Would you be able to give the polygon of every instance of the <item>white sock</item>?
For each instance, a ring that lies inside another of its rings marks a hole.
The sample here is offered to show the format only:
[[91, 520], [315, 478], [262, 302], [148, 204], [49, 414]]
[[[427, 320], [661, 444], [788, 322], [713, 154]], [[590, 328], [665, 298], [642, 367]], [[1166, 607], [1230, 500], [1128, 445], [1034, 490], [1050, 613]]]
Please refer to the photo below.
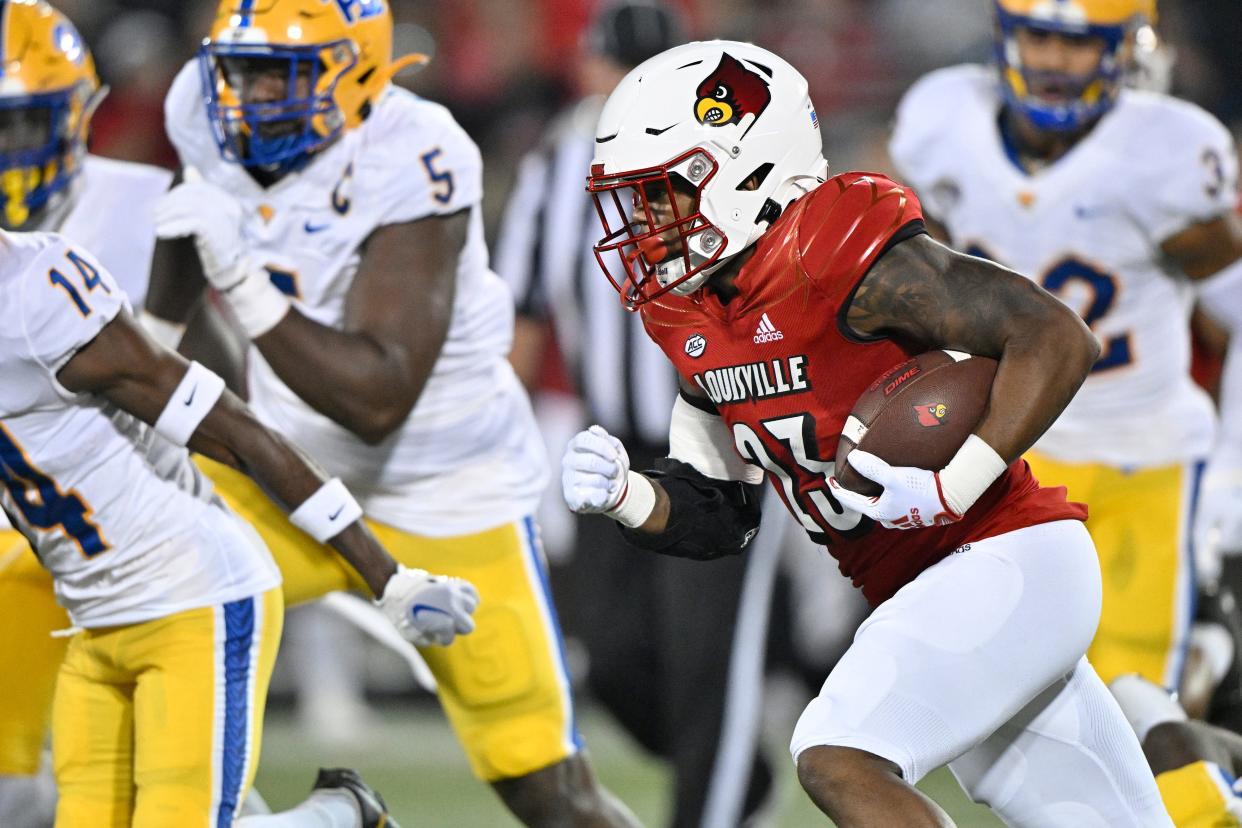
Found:
[[293, 808], [276, 814], [247, 816], [236, 821], [237, 828], [361, 828], [361, 818], [357, 804], [352, 794], [343, 790], [326, 789], [315, 791], [305, 800]]
[[1127, 674], [1114, 679], [1108, 688], [1118, 703], [1141, 743], [1153, 727], [1166, 722], [1185, 721], [1188, 716], [1172, 695], [1166, 689], [1135, 674]]

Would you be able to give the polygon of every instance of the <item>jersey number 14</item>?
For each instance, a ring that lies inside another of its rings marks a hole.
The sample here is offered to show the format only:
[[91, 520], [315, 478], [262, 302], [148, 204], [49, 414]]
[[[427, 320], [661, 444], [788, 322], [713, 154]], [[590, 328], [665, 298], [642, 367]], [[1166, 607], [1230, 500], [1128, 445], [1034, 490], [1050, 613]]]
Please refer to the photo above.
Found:
[[25, 522], [38, 529], [49, 530], [59, 528], [75, 541], [85, 556], [90, 557], [106, 551], [109, 547], [98, 527], [91, 519], [92, 511], [75, 491], [63, 492], [53, 480], [33, 465], [7, 429], [0, 423], [0, 484], [6, 488]]

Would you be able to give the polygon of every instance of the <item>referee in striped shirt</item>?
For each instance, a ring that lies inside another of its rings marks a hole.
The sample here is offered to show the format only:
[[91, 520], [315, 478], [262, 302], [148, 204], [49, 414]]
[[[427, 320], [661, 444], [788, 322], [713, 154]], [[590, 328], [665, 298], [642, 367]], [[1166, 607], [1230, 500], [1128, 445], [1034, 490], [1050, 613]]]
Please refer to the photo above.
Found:
[[[643, 746], [669, 761], [675, 777], [671, 825], [675, 828], [737, 828], [767, 799], [773, 777], [757, 745], [766, 629], [781, 532], [762, 532], [746, 555], [699, 563], [630, 548], [611, 521], [577, 518], [575, 556], [557, 572], [557, 601], [565, 631], [585, 643], [591, 660], [587, 682], [593, 694]], [[594, 205], [584, 190], [594, 148], [594, 131], [604, 99], [632, 66], [681, 42], [679, 22], [667, 7], [630, 0], [607, 6], [590, 26], [578, 76], [585, 96], [556, 117], [538, 148], [523, 161], [507, 207], [495, 253], [495, 267], [516, 294], [518, 317], [512, 360], [519, 375], [530, 385], [540, 373], [550, 327], [590, 417], [623, 442], [636, 469], [667, 453], [670, 416], [677, 391], [675, 371], [643, 330], [639, 316], [623, 311], [618, 295], [600, 271], [591, 248], [601, 231]]]

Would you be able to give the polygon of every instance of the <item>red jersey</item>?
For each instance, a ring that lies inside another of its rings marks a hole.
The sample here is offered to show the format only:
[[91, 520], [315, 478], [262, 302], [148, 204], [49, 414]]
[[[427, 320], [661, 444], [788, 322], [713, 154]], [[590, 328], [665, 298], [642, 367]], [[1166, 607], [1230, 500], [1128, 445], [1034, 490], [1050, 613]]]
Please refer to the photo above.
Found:
[[877, 174], [849, 173], [833, 178], [794, 203], [758, 242], [754, 254], [735, 279], [740, 293], [727, 306], [705, 290], [686, 298], [668, 294], [641, 307], [644, 325], [684, 378], [706, 392], [733, 433], [737, 449], [746, 461], [763, 467], [788, 508], [816, 542], [824, 544], [872, 604], [881, 603], [931, 565], [963, 545], [1031, 525], [1062, 519], [1086, 519], [1085, 506], [1067, 502], [1064, 487], [1041, 489], [1024, 460], [1015, 461], [958, 523], [912, 530], [885, 529], [864, 516], [844, 509], [832, 496], [827, 485], [842, 428], [856, 400], [881, 373], [914, 355], [889, 339], [861, 339], [848, 333], [843, 320], [854, 290], [890, 241], [923, 217], [915, 193]]

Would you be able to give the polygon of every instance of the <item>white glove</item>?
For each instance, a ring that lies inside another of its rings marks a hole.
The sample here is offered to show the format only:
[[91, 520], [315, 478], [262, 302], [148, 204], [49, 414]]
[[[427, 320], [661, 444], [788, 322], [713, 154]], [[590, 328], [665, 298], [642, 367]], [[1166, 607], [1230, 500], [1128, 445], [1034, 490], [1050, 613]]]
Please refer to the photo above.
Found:
[[390, 579], [376, 604], [405, 639], [418, 646], [447, 646], [458, 636], [469, 633], [476, 627], [471, 615], [478, 606], [479, 598], [476, 588], [470, 582], [460, 578], [432, 575], [421, 569], [410, 569], [398, 564], [398, 570]]
[[1195, 518], [1194, 536], [1197, 555], [1214, 560], [1218, 555], [1242, 554], [1242, 458], [1231, 457], [1225, 453], [1213, 458], [1203, 477]]
[[629, 459], [623, 444], [599, 425], [592, 425], [588, 430], [579, 432], [569, 443], [562, 460], [562, 485], [565, 502], [572, 511], [582, 514], [607, 512], [617, 506], [625, 490], [629, 471]]
[[946, 502], [938, 473], [915, 467], [895, 467], [871, 453], [856, 449], [848, 455], [848, 464], [860, 474], [883, 486], [884, 490], [880, 495], [871, 497], [843, 488], [834, 475], [829, 478], [829, 486], [833, 496], [846, 508], [863, 514], [887, 528], [910, 529], [953, 523], [962, 518]]
[[209, 283], [225, 297], [234, 311], [244, 332], [252, 339], [264, 335], [285, 317], [290, 307], [290, 300], [273, 285], [266, 270], [246, 257], [242, 229], [245, 213], [241, 203], [221, 187], [205, 180], [194, 167], [185, 167], [183, 182], [161, 197], [155, 208], [156, 235], [162, 239], [193, 236], [205, 277]]
[[183, 181], [161, 197], [155, 208], [156, 235], [162, 239], [193, 236], [206, 278], [217, 290], [228, 291], [239, 278], [236, 272], [244, 251], [242, 229], [245, 214], [241, 203], [225, 190], [205, 180], [194, 167], [186, 167], [183, 172]]

